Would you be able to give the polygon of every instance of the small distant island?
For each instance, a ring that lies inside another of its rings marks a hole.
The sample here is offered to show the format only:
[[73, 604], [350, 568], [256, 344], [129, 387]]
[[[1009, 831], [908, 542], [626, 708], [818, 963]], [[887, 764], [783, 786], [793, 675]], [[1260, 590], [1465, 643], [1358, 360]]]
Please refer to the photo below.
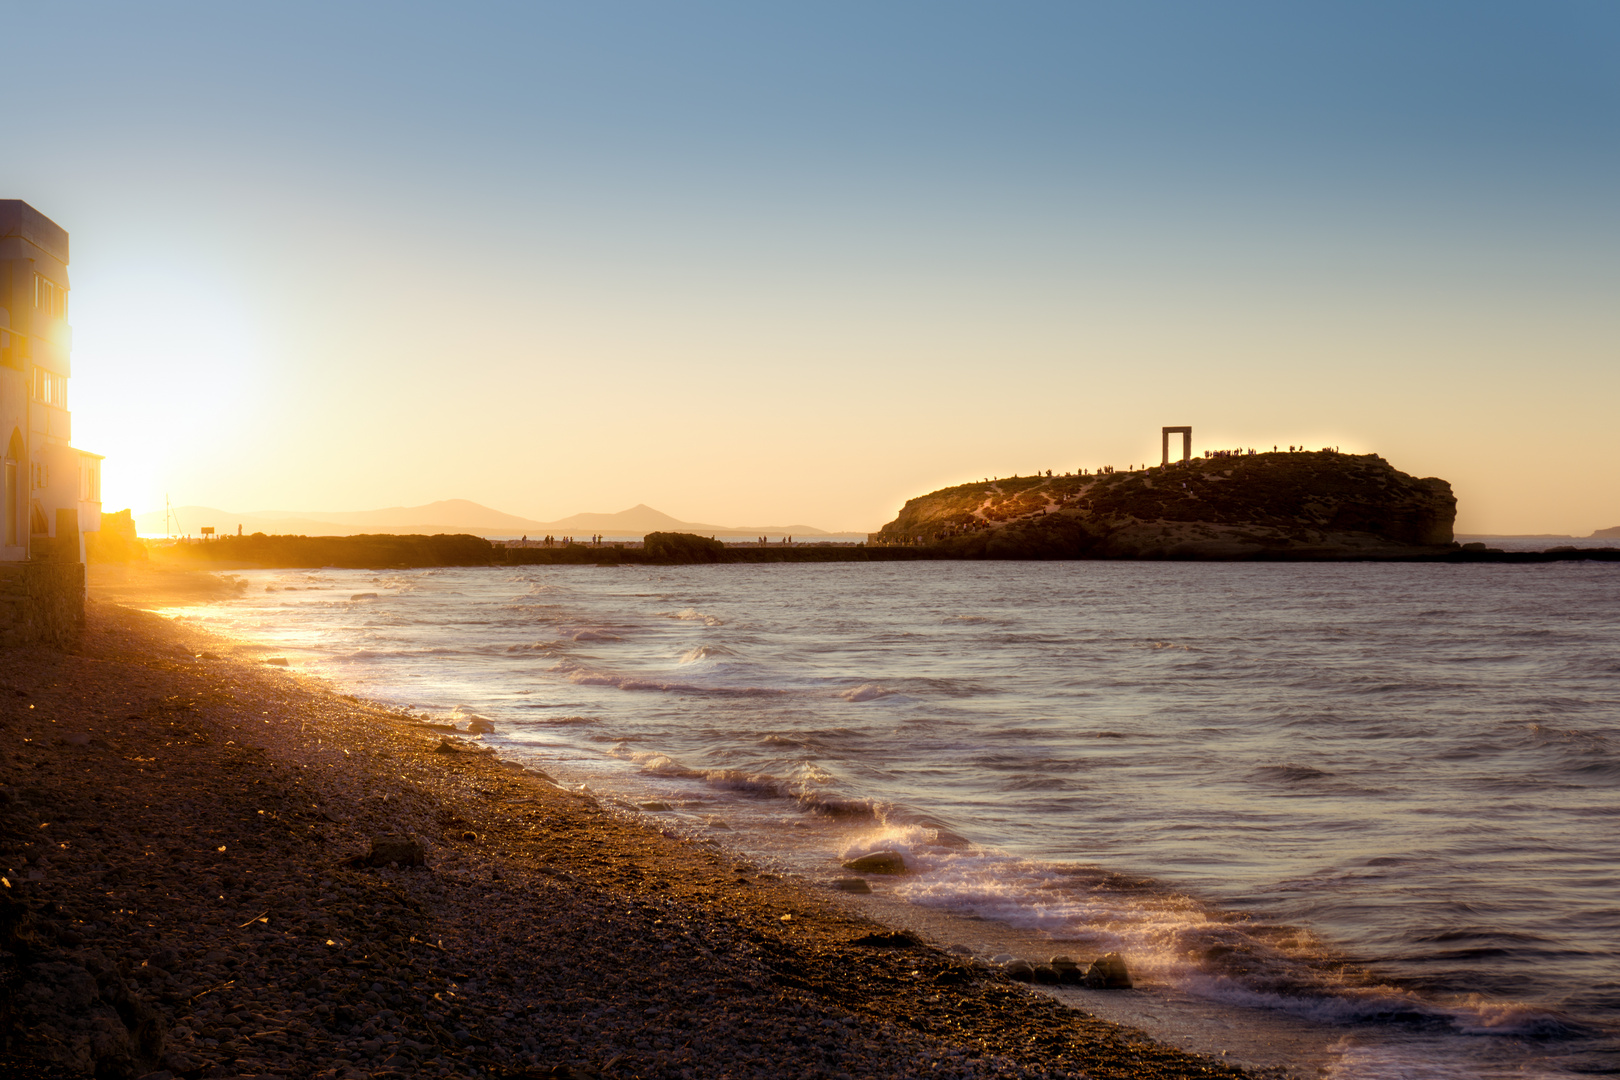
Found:
[[1457, 503], [1448, 481], [1405, 474], [1375, 454], [1357, 455], [1325, 451], [1225, 452], [1132, 471], [1017, 477], [948, 487], [908, 501], [895, 519], [869, 538], [872, 544], [929, 548], [941, 558], [1287, 559], [1406, 558], [1455, 550], [1453, 531]]

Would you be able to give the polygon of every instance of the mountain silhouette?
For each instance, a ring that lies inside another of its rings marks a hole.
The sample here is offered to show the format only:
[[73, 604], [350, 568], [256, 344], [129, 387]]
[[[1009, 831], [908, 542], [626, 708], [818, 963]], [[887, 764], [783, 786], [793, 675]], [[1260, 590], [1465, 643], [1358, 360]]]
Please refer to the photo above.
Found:
[[643, 504], [615, 513], [581, 513], [549, 523], [515, 516], [466, 500], [452, 498], [418, 506], [340, 512], [278, 511], [235, 512], [191, 504], [170, 510], [167, 530], [163, 510], [136, 515], [137, 530], [142, 536], [199, 535], [202, 527], [213, 527], [218, 534], [255, 533], [316, 535], [468, 533], [488, 537], [600, 534], [612, 536], [637, 536], [656, 531], [675, 531], [717, 536], [826, 536], [828, 532], [806, 525], [774, 526], [724, 526], [680, 520]]

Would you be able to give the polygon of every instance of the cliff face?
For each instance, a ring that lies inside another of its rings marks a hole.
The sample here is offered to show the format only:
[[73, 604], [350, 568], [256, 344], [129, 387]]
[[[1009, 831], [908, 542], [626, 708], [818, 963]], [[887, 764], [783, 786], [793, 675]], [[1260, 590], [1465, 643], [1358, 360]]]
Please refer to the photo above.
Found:
[[1417, 549], [1451, 545], [1456, 501], [1446, 480], [1419, 479], [1398, 471], [1377, 455], [1354, 456], [1323, 451], [1195, 460], [1134, 472], [1087, 476], [1031, 477], [951, 487], [908, 501], [896, 519], [870, 538], [873, 543], [927, 546], [946, 556], [1004, 558], [1332, 558], [1410, 555]]

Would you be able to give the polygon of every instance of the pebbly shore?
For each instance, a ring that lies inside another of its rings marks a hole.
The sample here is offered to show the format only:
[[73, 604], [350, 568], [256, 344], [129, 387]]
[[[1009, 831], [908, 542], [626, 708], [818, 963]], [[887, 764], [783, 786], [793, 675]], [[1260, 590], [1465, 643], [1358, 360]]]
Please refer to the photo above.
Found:
[[72, 653], [16, 648], [0, 655], [0, 1017], [6, 1038], [0, 1073], [18, 1077], [270, 1077], [371, 1080], [405, 1077], [990, 1077], [1207, 1078], [1257, 1075], [1155, 1042], [1140, 1031], [1098, 1019], [910, 935], [892, 933], [808, 882], [778, 879], [717, 846], [674, 838], [405, 713], [356, 699], [264, 661], [261, 653], [128, 607], [92, 602], [82, 643]]

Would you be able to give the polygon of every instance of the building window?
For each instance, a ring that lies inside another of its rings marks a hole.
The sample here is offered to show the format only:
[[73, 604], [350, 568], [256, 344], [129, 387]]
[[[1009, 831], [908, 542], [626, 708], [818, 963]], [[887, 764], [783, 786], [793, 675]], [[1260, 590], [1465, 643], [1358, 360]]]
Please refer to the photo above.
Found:
[[34, 301], [35, 307], [56, 318], [66, 318], [68, 310], [68, 290], [38, 274], [34, 274], [35, 296]]
[[35, 366], [31, 383], [31, 395], [35, 401], [60, 408], [67, 408], [67, 377], [55, 373]]
[[49, 481], [48, 466], [43, 462], [35, 461], [31, 463], [32, 485], [35, 489], [45, 489], [48, 485]]
[[80, 500], [93, 502], [100, 501], [100, 487], [99, 462], [90, 458], [82, 458], [80, 472]]

